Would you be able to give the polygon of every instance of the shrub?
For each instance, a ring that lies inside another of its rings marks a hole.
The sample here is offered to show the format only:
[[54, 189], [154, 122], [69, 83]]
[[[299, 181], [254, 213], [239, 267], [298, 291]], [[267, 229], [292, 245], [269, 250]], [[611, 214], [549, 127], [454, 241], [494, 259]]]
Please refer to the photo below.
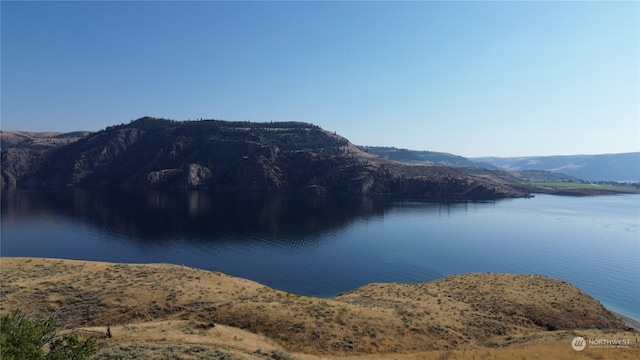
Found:
[[[74, 334], [65, 335], [60, 338], [56, 339], [55, 319], [51, 317], [45, 320], [32, 320], [19, 311], [15, 311], [10, 314], [2, 316], [0, 320], [0, 358], [4, 359], [63, 360], [81, 360], [86, 359], [96, 352], [96, 340], [92, 338], [82, 341]], [[44, 350], [47, 345], [50, 351]]]

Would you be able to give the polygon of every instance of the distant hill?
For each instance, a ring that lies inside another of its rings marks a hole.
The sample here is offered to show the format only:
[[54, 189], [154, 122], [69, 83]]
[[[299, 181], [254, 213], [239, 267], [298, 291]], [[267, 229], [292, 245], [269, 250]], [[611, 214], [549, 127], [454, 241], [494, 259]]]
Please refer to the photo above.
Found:
[[589, 181], [605, 181], [640, 182], [640, 152], [628, 153], [593, 155], [553, 156], [523, 157], [504, 158], [494, 157], [486, 157], [469, 159], [477, 162], [481, 166], [486, 163], [511, 171], [534, 170], [544, 170], [556, 173], [563, 173], [582, 180]]
[[[448, 153], [402, 149], [391, 147], [383, 147], [361, 146], [362, 150], [390, 160], [413, 164], [432, 164], [467, 167], [480, 167], [488, 169], [500, 169], [517, 172], [529, 171], [527, 174], [518, 174], [524, 177], [545, 181], [574, 181], [578, 180], [595, 181], [640, 182], [640, 152], [613, 154], [591, 155], [551, 156], [513, 157], [509, 158], [493, 157], [468, 158]], [[538, 171], [532, 174], [530, 171]]]
[[[363, 151], [391, 160], [408, 163], [425, 163], [456, 166], [471, 166], [478, 167], [478, 163], [461, 156], [455, 155], [448, 153], [428, 151], [422, 151], [403, 149], [392, 147], [360, 146]], [[491, 167], [488, 163], [483, 167]]]
[[110, 127], [94, 133], [73, 133], [61, 141], [55, 140], [64, 134], [2, 132], [2, 186], [36, 188], [77, 187], [125, 187], [179, 189], [206, 189], [226, 191], [299, 191], [316, 193], [385, 194], [401, 197], [437, 199], [487, 199], [528, 196], [529, 191], [519, 186], [512, 176], [503, 171], [470, 172], [463, 168], [444, 166], [408, 165], [390, 161], [363, 151], [344, 138], [312, 124], [292, 122], [255, 123], [214, 120], [196, 121], [177, 121], [145, 117], [126, 124]]

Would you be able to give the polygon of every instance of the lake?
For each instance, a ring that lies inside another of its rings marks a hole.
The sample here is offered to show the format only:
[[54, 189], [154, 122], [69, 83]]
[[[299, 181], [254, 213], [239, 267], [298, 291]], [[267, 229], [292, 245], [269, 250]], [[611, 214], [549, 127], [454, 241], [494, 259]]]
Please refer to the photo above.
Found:
[[373, 282], [423, 282], [449, 275], [473, 272], [502, 272], [546, 275], [568, 281], [590, 294], [612, 310], [640, 321], [640, 195], [588, 197], [569, 197], [541, 195], [528, 199], [451, 203], [397, 200], [381, 197], [313, 196], [295, 194], [234, 194], [197, 191], [183, 192], [124, 190], [73, 190], [59, 191], [3, 191], [1, 207], [1, 255], [57, 258], [138, 263], [174, 263], [221, 272], [253, 280], [275, 288], [298, 294], [328, 297]]

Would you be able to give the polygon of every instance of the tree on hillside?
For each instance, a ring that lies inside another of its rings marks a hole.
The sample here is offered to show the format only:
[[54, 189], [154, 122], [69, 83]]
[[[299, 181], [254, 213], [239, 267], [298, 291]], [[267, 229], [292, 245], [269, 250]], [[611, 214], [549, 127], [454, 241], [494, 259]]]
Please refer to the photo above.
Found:
[[[75, 334], [56, 336], [55, 319], [51, 317], [45, 320], [32, 320], [19, 311], [15, 311], [0, 318], [0, 359], [13, 360], [23, 359], [44, 360], [81, 360], [86, 359], [96, 352], [96, 341], [93, 337], [83, 341]], [[49, 351], [44, 351], [47, 346]]]

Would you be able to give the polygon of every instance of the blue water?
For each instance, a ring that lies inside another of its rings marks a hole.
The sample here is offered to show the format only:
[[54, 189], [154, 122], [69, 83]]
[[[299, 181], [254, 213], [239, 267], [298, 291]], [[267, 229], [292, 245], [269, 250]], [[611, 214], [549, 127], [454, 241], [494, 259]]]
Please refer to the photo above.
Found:
[[77, 190], [56, 192], [21, 191], [4, 193], [2, 199], [1, 256], [29, 256], [139, 263], [162, 262], [180, 264], [222, 272], [254, 280], [272, 287], [304, 295], [331, 296], [373, 282], [422, 282], [453, 274], [473, 272], [504, 272], [546, 275], [568, 281], [594, 297], [613, 310], [640, 321], [640, 196], [570, 197], [539, 195], [530, 199], [516, 199], [491, 202], [441, 203], [414, 201], [396, 201], [384, 198], [313, 198], [290, 195], [186, 193], [90, 191]]

